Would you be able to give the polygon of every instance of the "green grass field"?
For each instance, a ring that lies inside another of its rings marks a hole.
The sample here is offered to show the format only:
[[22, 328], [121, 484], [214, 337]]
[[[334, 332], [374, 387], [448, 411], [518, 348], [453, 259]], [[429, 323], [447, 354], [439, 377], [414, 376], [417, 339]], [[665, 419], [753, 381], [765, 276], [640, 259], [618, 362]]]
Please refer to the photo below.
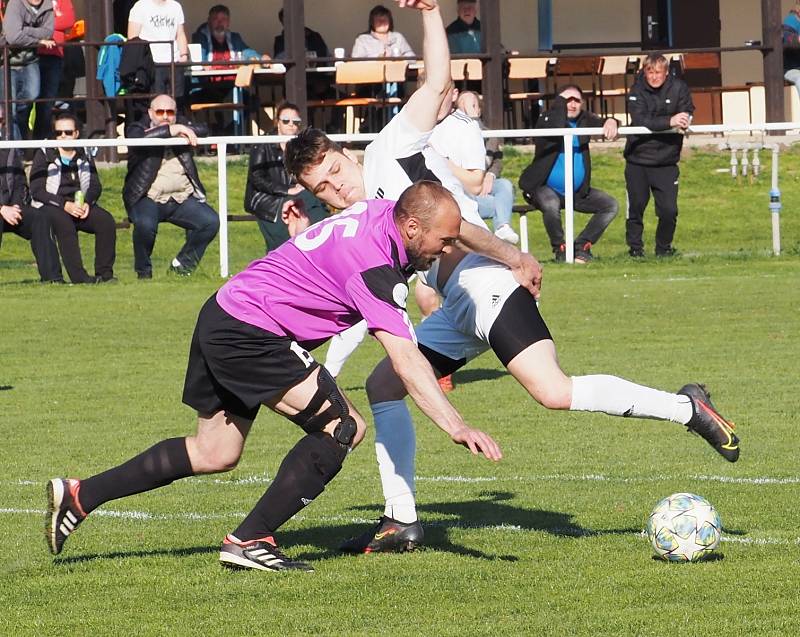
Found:
[[[669, 390], [694, 380], [707, 383], [719, 408], [737, 423], [743, 447], [740, 462], [728, 465], [705, 443], [674, 424], [547, 411], [535, 404], [489, 354], [459, 372], [451, 399], [473, 425], [490, 431], [506, 453], [498, 465], [472, 457], [415, 412], [418, 429], [418, 497], [428, 548], [409, 555], [341, 556], [336, 545], [379, 516], [383, 506], [370, 433], [320, 499], [288, 523], [278, 537], [291, 556], [313, 561], [315, 574], [229, 573], [217, 564], [218, 545], [259, 497], [300, 430], [266, 411], [259, 416], [238, 469], [228, 474], [187, 479], [155, 492], [109, 503], [91, 516], [53, 560], [42, 537], [45, 482], [56, 475], [84, 477], [125, 460], [159, 440], [192, 432], [195, 414], [179, 402], [190, 336], [200, 304], [219, 286], [216, 245], [209, 251], [198, 274], [184, 281], [163, 274], [180, 241], [179, 231], [164, 226], [156, 245], [155, 280], [141, 283], [134, 279], [129, 230], [118, 234], [117, 286], [39, 286], [27, 243], [6, 235], [0, 254], [0, 404], [2, 435], [0, 474], [0, 635], [369, 635], [800, 635], [798, 533], [800, 397], [797, 393], [800, 321], [800, 153], [782, 155], [783, 256], [772, 257], [766, 181], [737, 187], [714, 169], [727, 167], [728, 155], [695, 151], [684, 154], [676, 260], [635, 262], [625, 257], [623, 213], [594, 250], [599, 259], [587, 267], [546, 265], [541, 311], [554, 334], [567, 373], [611, 373]], [[726, 532], [715, 561], [677, 566], [655, 560], [640, 531], [657, 500], [675, 491], [696, 491], [719, 509]], [[344, 369], [340, 383], [362, 412], [369, 413], [362, 382], [381, 355], [376, 343], [366, 343]], [[231, 227], [231, 266], [234, 273], [260, 254], [264, 244], [254, 224], [242, 222]], [[614, 153], [596, 156], [594, 182], [624, 200], [621, 158]], [[119, 215], [120, 171], [108, 171], [105, 204]], [[534, 252], [549, 257], [540, 219], [531, 215], [531, 241]], [[230, 193], [243, 193], [243, 165], [231, 165]], [[507, 163], [509, 175], [517, 174], [528, 158], [514, 155]], [[651, 252], [654, 216], [648, 210], [646, 234]], [[213, 195], [213, 164], [204, 175]]]

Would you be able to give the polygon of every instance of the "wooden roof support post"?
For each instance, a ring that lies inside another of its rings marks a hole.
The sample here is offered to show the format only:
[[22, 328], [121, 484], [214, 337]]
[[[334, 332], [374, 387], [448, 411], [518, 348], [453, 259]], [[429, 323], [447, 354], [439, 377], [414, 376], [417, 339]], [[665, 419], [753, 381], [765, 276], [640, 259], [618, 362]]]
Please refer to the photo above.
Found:
[[782, 34], [781, 0], [761, 0], [762, 14], [762, 36], [763, 46], [770, 50], [763, 51], [763, 68], [765, 84], [766, 116], [767, 122], [785, 122]]
[[298, 106], [300, 116], [304, 121], [308, 121], [307, 104], [306, 71], [304, 0], [284, 0], [283, 7], [284, 12], [283, 21], [286, 56], [293, 64], [288, 65], [285, 80], [285, 94], [287, 99]]
[[500, 8], [501, 0], [482, 0], [480, 4], [480, 15], [483, 46], [483, 50], [490, 55], [490, 59], [484, 61], [482, 89], [483, 93], [483, 118], [488, 128], [499, 129], [503, 128], [503, 82], [504, 50], [500, 40], [501, 33]]

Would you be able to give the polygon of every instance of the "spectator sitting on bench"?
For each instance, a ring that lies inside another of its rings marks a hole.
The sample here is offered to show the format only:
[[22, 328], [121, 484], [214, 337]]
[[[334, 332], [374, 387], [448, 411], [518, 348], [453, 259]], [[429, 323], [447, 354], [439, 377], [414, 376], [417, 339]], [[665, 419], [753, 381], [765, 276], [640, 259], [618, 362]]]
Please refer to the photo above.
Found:
[[[519, 180], [519, 185], [527, 202], [542, 211], [544, 225], [549, 237], [556, 261], [563, 262], [567, 258], [561, 212], [565, 205], [565, 157], [563, 137], [535, 137], [535, 152], [533, 161], [523, 172]], [[611, 195], [591, 187], [591, 162], [588, 136], [574, 136], [572, 152], [573, 160], [573, 175], [574, 211], [592, 214], [590, 221], [574, 241], [574, 257], [576, 263], [585, 263], [593, 259], [591, 248], [600, 238], [617, 213], [619, 204]], [[568, 85], [561, 88], [550, 109], [540, 115], [536, 128], [566, 128], [603, 127], [605, 140], [614, 140], [617, 136], [618, 122], [612, 118], [604, 119], [584, 109], [581, 88], [575, 85]]]
[[167, 221], [186, 230], [186, 241], [169, 267], [169, 272], [185, 276], [190, 274], [195, 270], [207, 247], [217, 234], [219, 227], [219, 216], [207, 203], [205, 190], [200, 180], [193, 156], [193, 148], [197, 143], [197, 135], [203, 136], [208, 132], [204, 126], [194, 125], [176, 117], [176, 102], [168, 95], [162, 94], [153, 98], [146, 116], [126, 127], [126, 137], [163, 139], [181, 137], [189, 141], [189, 146], [133, 146], [129, 148], [128, 168], [123, 189], [123, 198], [133, 230], [134, 266], [139, 279], [152, 279], [151, 255], [154, 246], [159, 223]]
[[[500, 140], [496, 138], [484, 139], [486, 168], [480, 190], [476, 197], [480, 216], [484, 219], [492, 219], [495, 234], [500, 238], [514, 244], [519, 241], [519, 237], [511, 226], [511, 219], [513, 211], [514, 193], [514, 187], [510, 180], [501, 177], [503, 153], [500, 149]], [[458, 109], [478, 122], [479, 126], [483, 129], [483, 122], [481, 121], [482, 109], [479, 95], [472, 91], [464, 91], [459, 94], [456, 103]]]
[[[113, 267], [115, 261], [116, 231], [114, 218], [107, 210], [97, 205], [102, 189], [94, 162], [90, 154], [83, 148], [60, 148], [38, 148], [33, 159], [30, 182], [33, 205], [39, 208], [49, 217], [67, 273], [72, 283], [77, 284], [114, 282]], [[79, 138], [80, 126], [77, 116], [67, 111], [58, 111], [53, 120], [53, 137], [60, 141], [71, 141]], [[94, 275], [90, 275], [83, 266], [78, 237], [78, 231], [95, 235]]]
[[[480, 113], [476, 93], [468, 92], [463, 100], [456, 89], [453, 89], [454, 109], [435, 126], [429, 140], [429, 144], [438, 154], [447, 159], [449, 168], [461, 183], [465, 191], [478, 202], [480, 217], [493, 219], [495, 236], [510, 243], [518, 243], [519, 237], [510, 225], [513, 202], [513, 188], [499, 197], [484, 197], [482, 211], [480, 197], [484, 192], [484, 188], [487, 184], [486, 171], [486, 149], [479, 124], [474, 115]], [[472, 114], [465, 113], [462, 106], [471, 108]], [[498, 188], [506, 190], [502, 184]]]
[[[29, 241], [39, 271], [40, 279], [43, 283], [64, 283], [56, 247], [51, 235], [51, 222], [44, 211], [35, 209], [28, 205], [28, 190], [21, 152], [14, 148], [1, 148], [0, 153], [0, 193], [0, 245], [4, 232], [12, 232]], [[0, 131], [4, 122], [3, 111], [0, 107]]]
[[[293, 179], [284, 168], [284, 153], [286, 141], [279, 144], [262, 144], [254, 145], [250, 154], [250, 160], [244, 200], [244, 209], [258, 217], [258, 225], [264, 237], [267, 251], [273, 250], [289, 239], [290, 235], [286, 223], [282, 218], [282, 214], [288, 202], [297, 202], [313, 224], [328, 216], [328, 210], [320, 200]], [[284, 102], [276, 107], [275, 128], [274, 134], [283, 135], [296, 135], [302, 123], [297, 105], [288, 102]]]

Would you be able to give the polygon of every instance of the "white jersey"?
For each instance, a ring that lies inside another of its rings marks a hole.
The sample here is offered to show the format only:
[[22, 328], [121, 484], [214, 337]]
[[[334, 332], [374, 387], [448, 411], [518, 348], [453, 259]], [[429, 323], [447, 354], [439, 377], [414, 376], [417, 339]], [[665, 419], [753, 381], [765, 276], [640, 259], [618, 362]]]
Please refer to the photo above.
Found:
[[[427, 144], [432, 132], [419, 132], [409, 120], [403, 108], [365, 149], [363, 172], [366, 197], [396, 200], [411, 184], [424, 179], [439, 182], [454, 195], [464, 219], [483, 228], [488, 228], [478, 213], [477, 203], [465, 193], [459, 180], [452, 174], [445, 160]], [[427, 273], [428, 285], [435, 287], [439, 264], [438, 259]]]
[[167, 0], [163, 3], [152, 0], [138, 0], [130, 10], [128, 21], [141, 24], [140, 39], [147, 41], [155, 41], [160, 40], [173, 41], [172, 45], [165, 43], [151, 44], [150, 48], [154, 63], [168, 63], [173, 60], [179, 61], [178, 53], [177, 34], [179, 27], [184, 24], [184, 14], [181, 4], [174, 0]]
[[485, 170], [486, 164], [486, 150], [479, 123], [458, 109], [441, 121], [433, 130], [429, 142], [430, 146], [440, 155], [448, 159], [461, 168], [467, 170]]

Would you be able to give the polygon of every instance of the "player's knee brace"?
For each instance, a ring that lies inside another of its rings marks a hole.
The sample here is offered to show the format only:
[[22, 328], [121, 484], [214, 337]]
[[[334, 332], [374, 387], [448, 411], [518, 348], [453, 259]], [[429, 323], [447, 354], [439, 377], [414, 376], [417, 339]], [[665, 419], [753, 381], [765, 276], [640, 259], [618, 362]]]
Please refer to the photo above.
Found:
[[[346, 402], [334, 379], [324, 367], [320, 367], [317, 379], [317, 390], [305, 409], [289, 418], [308, 433], [321, 432], [327, 424], [339, 418], [340, 422], [334, 430], [333, 438], [341, 445], [346, 448], [351, 444], [357, 430], [355, 419], [351, 416]], [[317, 413], [326, 400], [330, 402], [330, 406], [322, 412]]]
[[325, 432], [316, 432], [305, 435], [287, 454], [276, 477], [276, 483], [279, 479], [285, 483], [280, 485], [285, 493], [295, 493], [305, 504], [323, 492], [324, 488], [340, 471], [347, 452], [345, 448]]

